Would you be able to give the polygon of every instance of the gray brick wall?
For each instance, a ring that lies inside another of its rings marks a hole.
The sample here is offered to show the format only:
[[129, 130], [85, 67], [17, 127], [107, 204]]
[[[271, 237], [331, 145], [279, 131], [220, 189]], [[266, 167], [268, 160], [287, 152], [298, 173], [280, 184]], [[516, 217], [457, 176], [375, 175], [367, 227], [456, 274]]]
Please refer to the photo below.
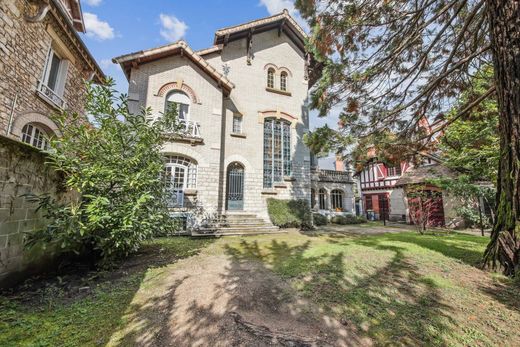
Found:
[[55, 197], [66, 197], [60, 191], [60, 178], [52, 169], [45, 165], [45, 155], [36, 149], [0, 135], [0, 286], [10, 273], [23, 271], [30, 266], [36, 269], [41, 265], [42, 258], [35, 256], [35, 252], [25, 252], [23, 244], [26, 233], [45, 227], [46, 223], [41, 213], [36, 211], [37, 205], [24, 195], [29, 194], [50, 194]]

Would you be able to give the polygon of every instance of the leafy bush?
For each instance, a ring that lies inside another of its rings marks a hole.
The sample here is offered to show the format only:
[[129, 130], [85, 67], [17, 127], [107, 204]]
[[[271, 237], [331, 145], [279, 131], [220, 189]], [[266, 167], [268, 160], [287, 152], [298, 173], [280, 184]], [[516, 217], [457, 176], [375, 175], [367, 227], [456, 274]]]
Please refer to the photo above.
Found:
[[367, 221], [365, 217], [352, 215], [338, 215], [333, 217], [332, 216], [331, 223], [336, 224], [344, 225], [355, 224], [359, 224], [366, 223]]
[[291, 200], [269, 199], [267, 201], [268, 209], [268, 213], [273, 224], [282, 228], [300, 228], [303, 230], [309, 230], [313, 229], [312, 220], [312, 216], [310, 206], [307, 200]]
[[167, 193], [161, 178], [164, 164], [161, 152], [162, 134], [176, 124], [176, 112], [172, 111], [162, 117], [161, 121], [153, 123], [149, 120], [150, 110], [144, 110], [139, 114], [131, 114], [128, 109], [126, 96], [117, 97], [113, 88], [113, 82], [109, 81], [106, 85], [88, 86], [86, 112], [92, 119], [92, 125], [81, 115], [64, 112], [54, 118], [62, 136], [53, 140], [48, 155], [50, 166], [64, 174], [66, 189], [72, 193], [73, 198], [64, 203], [59, 203], [47, 197], [40, 197], [40, 206], [49, 222], [46, 229], [37, 231], [29, 236], [28, 247], [38, 244], [57, 244], [62, 252], [93, 253], [106, 259], [124, 255], [137, 250], [143, 241], [164, 229], [173, 227], [166, 207]]
[[313, 215], [314, 225], [318, 226], [327, 225], [328, 223], [328, 219], [327, 217], [323, 215], [318, 213], [314, 213]]

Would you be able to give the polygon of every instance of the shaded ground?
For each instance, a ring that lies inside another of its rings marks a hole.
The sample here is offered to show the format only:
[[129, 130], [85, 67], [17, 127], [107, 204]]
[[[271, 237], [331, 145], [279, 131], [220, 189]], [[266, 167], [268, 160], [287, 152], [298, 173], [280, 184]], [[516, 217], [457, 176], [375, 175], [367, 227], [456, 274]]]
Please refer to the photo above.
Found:
[[104, 277], [88, 294], [67, 299], [66, 305], [54, 293], [43, 291], [30, 301], [11, 296], [0, 300], [0, 345], [141, 346], [288, 346], [452, 345], [467, 346], [520, 345], [520, 298], [518, 288], [502, 276], [481, 271], [477, 266], [488, 239], [466, 234], [420, 235], [396, 229], [383, 234], [377, 225], [328, 227], [310, 235], [292, 231], [287, 234], [224, 238], [212, 241], [181, 238], [155, 241], [145, 252]]

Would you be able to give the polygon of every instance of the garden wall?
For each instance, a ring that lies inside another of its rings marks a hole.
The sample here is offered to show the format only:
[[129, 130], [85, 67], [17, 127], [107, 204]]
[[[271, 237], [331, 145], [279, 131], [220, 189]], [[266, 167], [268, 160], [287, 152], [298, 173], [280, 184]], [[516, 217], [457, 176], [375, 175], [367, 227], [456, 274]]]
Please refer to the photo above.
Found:
[[5, 287], [32, 273], [36, 273], [45, 269], [53, 258], [52, 252], [48, 250], [33, 249], [29, 252], [23, 249], [24, 237], [26, 233], [45, 226], [46, 222], [41, 213], [37, 209], [37, 204], [30, 199], [26, 194], [39, 194], [48, 193], [55, 197], [65, 198], [65, 194], [61, 189], [61, 180], [58, 174], [45, 164], [46, 155], [35, 148], [22, 143], [0, 135], [0, 287]]

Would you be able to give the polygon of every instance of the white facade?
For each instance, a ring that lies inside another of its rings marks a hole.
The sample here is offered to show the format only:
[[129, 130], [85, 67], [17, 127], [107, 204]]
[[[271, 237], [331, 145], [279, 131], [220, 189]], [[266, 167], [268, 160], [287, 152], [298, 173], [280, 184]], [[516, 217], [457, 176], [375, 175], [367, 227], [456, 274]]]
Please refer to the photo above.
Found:
[[[161, 117], [170, 100], [183, 108], [183, 113], [188, 129], [185, 136], [172, 138], [164, 145], [163, 151], [169, 159], [167, 173], [171, 177], [178, 195], [177, 208], [202, 207], [205, 214], [224, 214], [232, 210], [247, 212], [268, 220], [266, 198], [311, 200], [310, 152], [303, 142], [303, 136], [309, 129], [309, 117], [306, 101], [309, 89], [313, 82], [310, 71], [309, 57], [304, 49], [305, 34], [285, 11], [278, 15], [217, 31], [213, 47], [195, 52], [183, 41], [169, 45], [126, 55], [114, 59], [124, 70], [129, 80], [129, 106], [132, 112], [138, 112], [142, 108], [151, 108], [154, 117]], [[352, 204], [346, 197], [345, 205], [350, 209]]]

